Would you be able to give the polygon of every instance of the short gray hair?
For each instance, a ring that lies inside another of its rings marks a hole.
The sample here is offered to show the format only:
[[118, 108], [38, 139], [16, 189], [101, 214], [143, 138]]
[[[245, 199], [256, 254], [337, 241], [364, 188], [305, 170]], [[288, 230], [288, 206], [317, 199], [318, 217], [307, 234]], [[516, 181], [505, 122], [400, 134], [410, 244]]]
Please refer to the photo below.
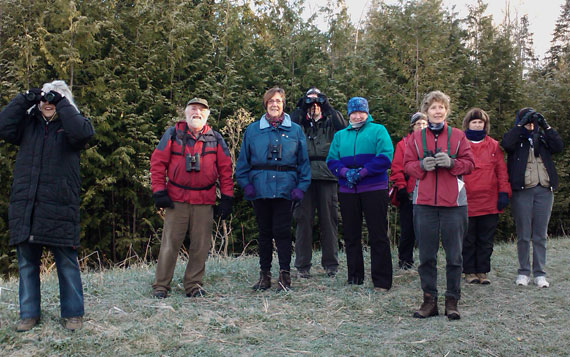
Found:
[[42, 90], [46, 94], [53, 90], [53, 91], [57, 92], [63, 96], [67, 98], [71, 105], [73, 105], [79, 112], [79, 110], [73, 99], [72, 93], [65, 81], [61, 80], [55, 80], [51, 82], [44, 83]]

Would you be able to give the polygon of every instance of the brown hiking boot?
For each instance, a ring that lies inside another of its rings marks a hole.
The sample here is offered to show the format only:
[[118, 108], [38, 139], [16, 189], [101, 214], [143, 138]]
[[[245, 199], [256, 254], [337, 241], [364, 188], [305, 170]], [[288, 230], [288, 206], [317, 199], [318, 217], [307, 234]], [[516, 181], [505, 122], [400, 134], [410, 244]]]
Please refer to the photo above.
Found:
[[290, 271], [280, 270], [278, 284], [277, 292], [284, 291], [289, 291], [291, 287], [291, 282]]
[[481, 284], [487, 285], [491, 283], [490, 278], [489, 280], [486, 273], [478, 273], [476, 274]]
[[424, 292], [424, 300], [422, 304], [418, 310], [414, 313], [413, 317], [418, 318], [426, 318], [438, 315], [438, 308], [436, 298], [432, 295]]
[[39, 317], [34, 317], [36, 318], [31, 318], [21, 319], [18, 323], [16, 327], [16, 331], [19, 332], [25, 332], [30, 330], [37, 325], [39, 321]]
[[77, 317], [64, 318], [62, 322], [64, 327], [65, 328], [72, 331], [78, 330], [82, 328], [83, 324], [83, 320], [82, 316], [75, 316]]
[[252, 289], [256, 291], [261, 290], [266, 290], [270, 288], [271, 286], [271, 272], [269, 271], [260, 271], [260, 276], [258, 282], [252, 286]]
[[446, 296], [445, 301], [445, 314], [448, 318], [450, 320], [456, 320], [460, 319], [460, 315], [457, 306], [458, 300], [455, 298], [450, 296]]
[[465, 274], [465, 279], [466, 283], [471, 284], [476, 284], [480, 283], [480, 282], [479, 278], [477, 274]]

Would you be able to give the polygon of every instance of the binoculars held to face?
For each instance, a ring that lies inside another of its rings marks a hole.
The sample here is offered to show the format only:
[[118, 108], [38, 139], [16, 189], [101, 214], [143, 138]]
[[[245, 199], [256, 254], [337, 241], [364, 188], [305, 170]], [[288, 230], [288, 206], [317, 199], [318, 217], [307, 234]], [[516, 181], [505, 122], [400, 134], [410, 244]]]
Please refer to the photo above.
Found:
[[30, 102], [41, 102], [39, 101], [47, 102], [51, 102], [55, 99], [56, 95], [53, 91], [51, 91], [47, 93], [36, 91], [27, 91], [24, 95], [26, 100]]
[[325, 102], [325, 98], [318, 96], [320, 97], [306, 97], [304, 101], [305, 101], [305, 104], [309, 105], [315, 103], [319, 105], [321, 105]]
[[187, 172], [195, 171], [198, 172], [200, 171], [200, 154], [196, 153], [192, 155], [190, 154], [186, 154], [185, 159], [185, 168]]

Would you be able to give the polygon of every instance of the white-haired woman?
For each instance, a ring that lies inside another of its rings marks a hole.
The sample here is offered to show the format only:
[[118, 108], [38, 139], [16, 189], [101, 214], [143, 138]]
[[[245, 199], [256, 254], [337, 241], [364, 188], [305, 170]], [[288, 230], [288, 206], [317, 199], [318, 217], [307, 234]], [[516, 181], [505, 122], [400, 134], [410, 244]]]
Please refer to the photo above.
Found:
[[84, 311], [83, 296], [77, 253], [80, 237], [79, 209], [80, 203], [80, 151], [94, 134], [91, 122], [80, 114], [73, 100], [72, 93], [64, 81], [58, 80], [43, 85], [42, 89], [32, 88], [23, 94], [19, 94], [0, 112], [0, 138], [19, 147], [13, 171], [13, 180], [9, 211], [10, 245], [16, 246], [19, 271], [19, 287], [20, 319], [16, 331], [29, 331], [39, 322], [41, 301], [39, 270], [43, 247], [49, 248], [53, 254], [59, 278], [61, 314], [65, 328], [72, 330], [81, 328]]

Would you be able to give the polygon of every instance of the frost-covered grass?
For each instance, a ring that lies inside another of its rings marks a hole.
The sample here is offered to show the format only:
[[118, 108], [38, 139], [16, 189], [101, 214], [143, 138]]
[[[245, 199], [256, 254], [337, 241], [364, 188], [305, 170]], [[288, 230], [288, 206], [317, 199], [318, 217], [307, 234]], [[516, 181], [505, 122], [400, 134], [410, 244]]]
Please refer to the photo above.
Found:
[[[314, 268], [312, 279], [293, 279], [293, 292], [276, 293], [274, 288], [262, 293], [253, 292], [250, 287], [258, 277], [258, 257], [214, 258], [208, 259], [205, 286], [209, 294], [204, 298], [186, 298], [180, 285], [185, 263], [181, 260], [176, 269], [172, 292], [167, 299], [157, 300], [150, 297], [155, 265], [145, 265], [83, 274], [86, 311], [84, 329], [69, 333], [59, 324], [59, 302], [57, 277], [54, 271], [43, 275], [41, 324], [28, 333], [15, 333], [14, 327], [18, 317], [18, 280], [0, 281], [0, 355], [6, 356], [85, 355], [123, 356], [128, 355], [185, 356], [192, 355], [340, 355], [359, 356], [364, 355], [511, 356], [566, 355], [570, 349], [570, 238], [549, 240], [547, 270], [551, 288], [541, 290], [532, 285], [524, 288], [514, 286], [517, 268], [516, 247], [513, 243], [496, 245], [492, 260], [491, 286], [462, 284], [461, 321], [449, 321], [443, 316], [422, 320], [412, 318], [412, 313], [420, 304], [422, 295], [417, 273], [394, 270], [394, 288], [385, 294], [373, 291], [368, 272], [364, 286], [346, 286], [346, 257], [341, 254], [341, 270], [336, 278], [328, 278], [322, 269]], [[444, 256], [440, 254], [439, 267], [440, 311], [443, 311], [444, 271]], [[277, 268], [274, 262], [273, 279], [275, 287]], [[312, 262], [320, 262], [320, 255], [316, 253]]]

